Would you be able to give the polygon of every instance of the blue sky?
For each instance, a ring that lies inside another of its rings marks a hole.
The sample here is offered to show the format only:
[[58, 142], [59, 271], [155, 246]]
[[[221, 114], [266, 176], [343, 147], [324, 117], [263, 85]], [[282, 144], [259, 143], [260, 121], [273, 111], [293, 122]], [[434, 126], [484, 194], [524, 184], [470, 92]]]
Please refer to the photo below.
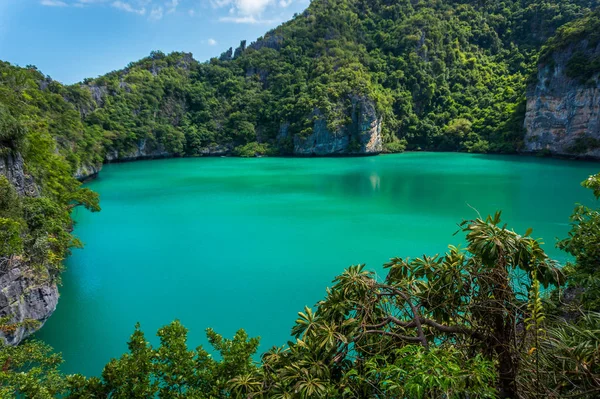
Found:
[[243, 38], [249, 43], [308, 6], [310, 0], [0, 0], [0, 59], [22, 66], [35, 65], [44, 73], [59, 81], [69, 84], [125, 67], [128, 63], [148, 55], [152, 50], [193, 52], [195, 58], [201, 61], [217, 56], [230, 47], [236, 47]]

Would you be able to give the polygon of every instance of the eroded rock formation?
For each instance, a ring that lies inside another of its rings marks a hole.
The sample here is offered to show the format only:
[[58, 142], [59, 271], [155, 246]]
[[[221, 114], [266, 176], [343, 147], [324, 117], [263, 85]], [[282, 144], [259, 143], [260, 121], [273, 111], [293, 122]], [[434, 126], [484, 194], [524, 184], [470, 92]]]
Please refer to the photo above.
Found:
[[579, 76], [575, 66], [569, 63], [574, 56], [583, 57], [592, 60], [600, 56], [600, 44], [590, 45], [586, 39], [557, 51], [553, 52], [547, 62], [539, 65], [536, 83], [529, 88], [527, 95], [527, 108], [525, 120], [526, 135], [525, 140], [525, 149], [529, 152], [547, 152], [552, 154], [596, 158], [600, 158], [600, 71], [590, 76]]
[[[375, 109], [375, 105], [371, 100], [359, 97], [352, 98], [351, 123], [336, 131], [329, 131], [326, 120], [321, 115], [319, 110], [315, 110], [316, 119], [313, 125], [313, 132], [306, 137], [296, 136], [293, 139], [295, 155], [305, 156], [350, 155], [364, 155], [377, 154], [382, 151], [382, 139], [381, 132], [382, 122]], [[282, 128], [282, 132], [284, 136], [286, 129]]]
[[[36, 268], [25, 259], [14, 255], [10, 257], [0, 256], [0, 319], [8, 318], [4, 328], [0, 330], [0, 339], [11, 345], [17, 344], [24, 338], [39, 329], [55, 310], [58, 301], [59, 295], [55, 279], [42, 267]], [[34, 197], [39, 195], [39, 190], [32, 178], [25, 171], [23, 159], [20, 154], [9, 153], [0, 158], [0, 175], [4, 175], [14, 187], [18, 195]]]

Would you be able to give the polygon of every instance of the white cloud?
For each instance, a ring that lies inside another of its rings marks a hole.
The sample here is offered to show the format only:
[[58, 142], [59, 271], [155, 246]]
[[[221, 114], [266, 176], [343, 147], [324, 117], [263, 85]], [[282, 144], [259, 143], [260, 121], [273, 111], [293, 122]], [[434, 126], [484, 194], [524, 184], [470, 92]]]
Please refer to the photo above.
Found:
[[224, 7], [233, 3], [234, 3], [234, 0], [210, 0], [210, 2], [213, 8], [219, 8]]
[[269, 5], [273, 3], [273, 0], [236, 0], [236, 7], [242, 15], [254, 15], [261, 14], [265, 9]]
[[267, 24], [277, 22], [277, 19], [265, 18], [265, 14], [272, 15], [275, 8], [287, 8], [294, 0], [210, 0], [210, 3], [213, 8], [229, 8], [229, 12], [230, 16], [221, 17], [218, 21], [225, 22], [256, 24]]
[[153, 7], [150, 13], [149, 18], [151, 20], [157, 21], [158, 20], [162, 19], [163, 15], [163, 8], [161, 7]]
[[145, 7], [137, 8], [128, 3], [118, 0], [112, 3], [111, 6], [118, 9], [128, 12], [137, 13], [135, 14], [143, 15], [147, 12], [146, 11]]
[[217, 45], [217, 41], [214, 39], [213, 38], [209, 38], [208, 41], [207, 41], [210, 46], [213, 46]]
[[56, 0], [41, 0], [40, 4], [44, 6], [59, 7], [66, 7], [68, 4], [62, 1]]
[[179, 4], [179, 0], [170, 0], [166, 2], [165, 6], [168, 14], [176, 11], [177, 7]]
[[113, 0], [75, 0], [76, 2], [70, 4], [74, 7], [82, 8], [84, 7], [96, 5], [104, 4], [109, 2]]
[[[229, 15], [222, 16], [218, 21], [243, 24], [267, 24], [279, 22], [276, 10], [286, 8], [295, 1], [306, 1], [304, 0], [204, 0], [206, 4], [216, 9], [223, 9], [228, 11]], [[175, 13], [185, 1], [179, 0], [39, 0], [40, 4], [45, 6], [66, 7], [109, 6], [119, 10], [147, 17], [150, 21], [157, 21], [169, 14]], [[198, 15], [198, 10], [194, 7], [188, 10], [187, 14], [192, 17]]]
[[269, 24], [277, 22], [277, 20], [269, 19], [260, 19], [250, 15], [248, 16], [226, 17], [219, 18], [219, 22], [230, 22], [244, 24]]

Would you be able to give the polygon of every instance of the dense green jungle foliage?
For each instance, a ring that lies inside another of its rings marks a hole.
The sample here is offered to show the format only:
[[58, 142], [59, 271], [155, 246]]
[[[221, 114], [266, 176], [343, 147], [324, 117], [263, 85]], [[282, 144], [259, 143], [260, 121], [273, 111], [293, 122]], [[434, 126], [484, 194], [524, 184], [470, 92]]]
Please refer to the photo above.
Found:
[[[206, 64], [197, 64], [184, 54], [155, 54], [127, 68], [85, 83], [112, 93], [100, 109], [86, 117], [86, 123], [100, 126], [109, 134], [112, 148], [126, 153], [141, 140], [147, 139], [173, 153], [194, 155], [215, 144], [238, 146], [254, 141], [265, 142], [285, 154], [292, 151], [291, 137], [311, 134], [315, 118], [326, 118], [328, 129], [335, 132], [350, 123], [352, 104], [358, 100], [373, 102], [383, 123], [383, 134], [387, 150], [396, 151], [405, 147], [443, 150], [490, 151], [515, 151], [521, 147], [525, 83], [535, 67], [540, 46], [564, 23], [581, 16], [597, 4], [593, 1], [431, 1], [330, 0], [313, 2], [306, 12], [267, 34], [255, 44], [228, 52]], [[280, 135], [281, 126], [287, 127], [287, 136]]]
[[[108, 159], [132, 157], [142, 147], [145, 153], [191, 156], [222, 152], [245, 156], [293, 153], [294, 138], [311, 135], [315, 120], [324, 119], [330, 131], [339, 131], [351, 122], [353, 105], [372, 102], [382, 123], [385, 148], [391, 152], [414, 149], [511, 152], [521, 148], [525, 87], [539, 59], [583, 37], [597, 41], [598, 13], [589, 13], [598, 3], [592, 0], [507, 0], [502, 2], [481, 0], [315, 0], [306, 12], [266, 34], [264, 38], [204, 63], [195, 62], [189, 54], [156, 52], [124, 69], [68, 87], [45, 77], [34, 67], [19, 68], [0, 61], [0, 271], [21, 262], [38, 278], [58, 282], [63, 258], [79, 243], [71, 234], [70, 210], [79, 204], [99, 211], [97, 194], [81, 187], [73, 176]], [[17, 347], [0, 347], [0, 397], [143, 398], [188, 398], [427, 397], [599, 397], [600, 389], [600, 267], [600, 210], [579, 206], [573, 214], [571, 233], [558, 246], [574, 257], [574, 262], [560, 271], [528, 233], [520, 235], [502, 226], [499, 215], [462, 224], [468, 245], [464, 250], [450, 246], [447, 254], [410, 260], [391, 259], [387, 279], [379, 281], [361, 266], [352, 266], [337, 277], [324, 300], [300, 313], [292, 332], [296, 340], [263, 354], [260, 364], [252, 360], [259, 342], [241, 331], [230, 341], [208, 329], [209, 342], [220, 355], [214, 358], [202, 347], [191, 351], [186, 345], [187, 331], [177, 321], [159, 330], [160, 346], [151, 348], [138, 326], [131, 338], [128, 353], [110, 362], [99, 379], [59, 373], [60, 357], [40, 341], [27, 340]], [[570, 66], [584, 80], [598, 64], [575, 55]], [[600, 196], [599, 175], [583, 183]], [[7, 334], [20, 326], [0, 318], [0, 328]]]

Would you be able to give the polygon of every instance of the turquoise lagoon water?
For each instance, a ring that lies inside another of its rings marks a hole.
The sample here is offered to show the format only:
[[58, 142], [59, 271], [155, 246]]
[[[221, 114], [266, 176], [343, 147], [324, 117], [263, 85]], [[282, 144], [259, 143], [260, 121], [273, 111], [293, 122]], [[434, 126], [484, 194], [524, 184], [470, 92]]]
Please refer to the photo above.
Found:
[[63, 371], [98, 375], [106, 362], [126, 351], [126, 343], [137, 321], [154, 344], [156, 329], [179, 318], [189, 330], [189, 346], [206, 345], [204, 330], [209, 327], [230, 338], [239, 327], [262, 339], [261, 350], [286, 343], [298, 311], [324, 297], [326, 286], [348, 265], [363, 263], [383, 276], [383, 265], [390, 257], [442, 253], [449, 245], [462, 243], [461, 235], [453, 236], [461, 219], [477, 217], [475, 209], [484, 215], [502, 208], [505, 221], [519, 231], [534, 227], [534, 236], [545, 239], [547, 252], [563, 262], [566, 256], [553, 248], [557, 237], [564, 237], [568, 230], [568, 218], [576, 202], [592, 204], [592, 195], [578, 184], [590, 174], [600, 171], [600, 164], [524, 157], [436, 153], [409, 153], [377, 157], [308, 159], [288, 158], [239, 159], [235, 158], [176, 159], [109, 165], [88, 186], [100, 193], [102, 212], [93, 214], [78, 208], [75, 233], [85, 244], [84, 250], [76, 250], [67, 261], [58, 309], [37, 335], [64, 355]]

